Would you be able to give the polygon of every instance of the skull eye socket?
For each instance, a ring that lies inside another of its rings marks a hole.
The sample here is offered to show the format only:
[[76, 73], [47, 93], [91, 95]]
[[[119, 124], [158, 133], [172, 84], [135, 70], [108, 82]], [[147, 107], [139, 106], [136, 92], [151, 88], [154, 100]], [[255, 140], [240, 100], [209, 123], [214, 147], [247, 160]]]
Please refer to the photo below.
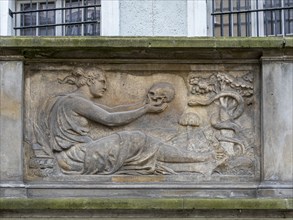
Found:
[[149, 95], [154, 96], [155, 96], [155, 92], [151, 91], [150, 90]]

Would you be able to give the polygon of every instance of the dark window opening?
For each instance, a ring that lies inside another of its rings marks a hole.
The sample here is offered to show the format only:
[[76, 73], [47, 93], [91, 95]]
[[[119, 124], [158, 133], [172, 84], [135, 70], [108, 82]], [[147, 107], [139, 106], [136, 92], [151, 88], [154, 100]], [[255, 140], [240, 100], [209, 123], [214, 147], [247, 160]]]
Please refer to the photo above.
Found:
[[216, 36], [278, 36], [293, 35], [293, 0], [212, 0], [213, 2], [212, 14], [213, 28], [213, 35]]
[[10, 15], [14, 17], [15, 21], [15, 27], [16, 35], [29, 36], [86, 36], [88, 35], [93, 36], [100, 35], [100, 16], [101, 4], [100, 0], [35, 0], [31, 0], [27, 1], [17, 1], [17, 6], [18, 10], [14, 12], [10, 12]]

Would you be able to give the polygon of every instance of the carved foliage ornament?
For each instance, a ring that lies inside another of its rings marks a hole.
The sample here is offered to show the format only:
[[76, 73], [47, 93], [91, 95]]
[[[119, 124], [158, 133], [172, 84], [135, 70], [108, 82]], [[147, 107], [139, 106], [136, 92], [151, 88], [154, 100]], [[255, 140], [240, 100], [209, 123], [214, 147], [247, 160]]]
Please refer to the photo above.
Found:
[[228, 155], [227, 161], [219, 166], [215, 170], [221, 173], [232, 174], [246, 174], [253, 171], [254, 162], [252, 158], [254, 154], [253, 149], [254, 136], [253, 135], [253, 128], [246, 129], [236, 122], [244, 113], [246, 106], [251, 105], [254, 92], [253, 79], [253, 74], [250, 72], [239, 77], [235, 77], [226, 73], [221, 73], [213, 74], [206, 78], [191, 75], [189, 78], [190, 92], [193, 97], [189, 100], [188, 105], [195, 108], [201, 106], [205, 106], [207, 107], [213, 104], [218, 106], [217, 110], [211, 113], [210, 119], [211, 131], [214, 135], [210, 139], [212, 143], [216, 148], [221, 149]]

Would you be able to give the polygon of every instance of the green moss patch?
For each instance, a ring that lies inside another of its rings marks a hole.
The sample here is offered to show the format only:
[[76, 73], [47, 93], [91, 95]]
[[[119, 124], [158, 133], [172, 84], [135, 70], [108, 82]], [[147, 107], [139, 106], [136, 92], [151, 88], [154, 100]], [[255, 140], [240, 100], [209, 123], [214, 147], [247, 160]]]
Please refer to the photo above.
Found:
[[0, 47], [7, 48], [59, 48], [99, 48], [103, 47], [120, 48], [132, 48], [136, 47], [141, 48], [269, 48], [276, 48], [293, 47], [292, 39], [284, 37], [260, 37], [256, 38], [248, 37], [223, 37], [219, 38], [211, 37], [0, 37]]
[[181, 198], [164, 198], [152, 199], [148, 198], [144, 199], [130, 198], [121, 199], [113, 198], [46, 198], [14, 199], [6, 199], [2, 198], [0, 201], [0, 210], [49, 210], [112, 210], [116, 209], [121, 210], [192, 210], [196, 209], [200, 210], [213, 209], [215, 210], [232, 209], [268, 210], [288, 210], [293, 209], [293, 199], [203, 199]]

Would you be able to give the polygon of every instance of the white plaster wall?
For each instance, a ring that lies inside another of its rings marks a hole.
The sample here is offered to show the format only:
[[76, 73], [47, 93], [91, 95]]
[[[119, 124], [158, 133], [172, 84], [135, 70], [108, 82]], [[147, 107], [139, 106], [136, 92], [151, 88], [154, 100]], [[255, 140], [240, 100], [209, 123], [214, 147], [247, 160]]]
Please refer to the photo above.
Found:
[[[190, 0], [110, 0], [102, 0], [101, 23], [101, 35], [104, 36], [181, 36], [207, 36], [207, 20], [206, 1]], [[6, 36], [15, 35], [15, 31], [13, 29], [13, 23], [15, 18], [11, 18], [8, 13], [9, 9], [15, 12], [15, 0], [0, 0], [0, 36]]]
[[[208, 26], [207, 20], [208, 16], [207, 3], [205, 0], [187, 0], [187, 36], [207, 36], [208, 32], [207, 26]], [[211, 1], [209, 1], [209, 8], [211, 5]]]
[[120, 35], [123, 36], [187, 36], [187, 0], [124, 0], [120, 0]]
[[119, 18], [120, 17], [119, 14], [120, 14], [119, 9], [119, 0], [110, 0], [112, 1], [106, 0], [101, 0], [101, 6], [102, 4], [101, 13], [101, 35], [104, 36], [118, 36], [119, 34], [119, 23], [120, 25]]
[[15, 9], [15, 0], [0, 0], [0, 36], [9, 36], [14, 35], [13, 26], [13, 20], [9, 15], [9, 10], [10, 8], [13, 12]]

